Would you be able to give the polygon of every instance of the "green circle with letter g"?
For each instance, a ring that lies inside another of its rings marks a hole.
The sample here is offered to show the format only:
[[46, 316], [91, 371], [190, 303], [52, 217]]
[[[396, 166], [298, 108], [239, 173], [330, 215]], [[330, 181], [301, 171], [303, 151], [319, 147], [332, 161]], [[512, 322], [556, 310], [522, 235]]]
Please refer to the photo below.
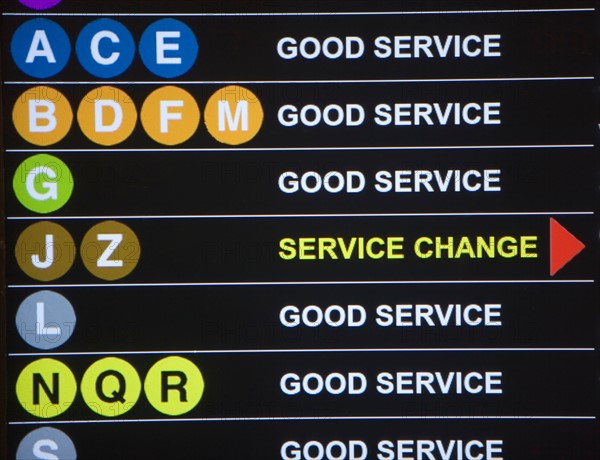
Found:
[[17, 198], [23, 206], [32, 211], [41, 214], [47, 214], [62, 208], [70, 199], [74, 185], [72, 174], [66, 164], [56, 157], [46, 154], [38, 154], [27, 159], [20, 164], [15, 173], [13, 180], [13, 188]]

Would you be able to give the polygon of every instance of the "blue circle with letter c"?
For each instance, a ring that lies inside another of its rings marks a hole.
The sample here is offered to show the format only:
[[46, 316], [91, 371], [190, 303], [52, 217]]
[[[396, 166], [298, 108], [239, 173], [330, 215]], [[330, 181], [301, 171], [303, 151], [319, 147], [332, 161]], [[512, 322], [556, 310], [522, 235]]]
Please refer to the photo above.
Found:
[[99, 78], [110, 78], [121, 74], [127, 70], [132, 63], [135, 53], [135, 43], [131, 34], [127, 28], [120, 23], [111, 19], [103, 18], [91, 22], [82, 29], [77, 39], [76, 46], [76, 53], [80, 63], [87, 72]]

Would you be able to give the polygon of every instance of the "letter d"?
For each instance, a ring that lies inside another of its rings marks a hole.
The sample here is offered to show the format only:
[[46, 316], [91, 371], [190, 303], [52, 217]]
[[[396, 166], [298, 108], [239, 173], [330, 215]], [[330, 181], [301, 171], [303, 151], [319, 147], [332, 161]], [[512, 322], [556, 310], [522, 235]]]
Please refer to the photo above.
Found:
[[[97, 100], [95, 103], [95, 131], [99, 133], [115, 132], [120, 128], [123, 122], [123, 110], [121, 106], [118, 102], [111, 100]], [[112, 112], [114, 117], [112, 123], [105, 123], [104, 115], [106, 112], [105, 108], [113, 111]]]

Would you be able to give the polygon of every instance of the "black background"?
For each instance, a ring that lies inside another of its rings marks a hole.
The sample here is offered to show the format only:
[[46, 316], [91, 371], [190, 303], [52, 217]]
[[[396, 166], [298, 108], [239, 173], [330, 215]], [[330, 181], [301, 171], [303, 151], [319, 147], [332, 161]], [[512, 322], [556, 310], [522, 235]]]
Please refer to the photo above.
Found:
[[[207, 387], [199, 406], [181, 418], [265, 417], [266, 421], [174, 421], [136, 423], [136, 419], [168, 418], [153, 410], [143, 395], [123, 423], [69, 424], [68, 420], [101, 420], [78, 397], [72, 407], [54, 421], [74, 440], [80, 458], [277, 458], [284, 441], [363, 439], [375, 459], [376, 443], [383, 439], [503, 439], [506, 459], [596, 459], [600, 450], [598, 420], [530, 420], [529, 416], [599, 416], [598, 352], [410, 352], [202, 353], [214, 350], [380, 348], [593, 348], [599, 345], [598, 284], [580, 282], [561, 284], [528, 282], [598, 279], [597, 216], [563, 216], [551, 213], [598, 211], [598, 148], [423, 149], [418, 147], [594, 144], [597, 140], [596, 81], [309, 84], [244, 84], [260, 98], [266, 115], [262, 129], [251, 142], [232, 149], [213, 140], [202, 123], [193, 137], [174, 151], [150, 140], [139, 122], [131, 138], [114, 148], [92, 153], [77, 150], [99, 148], [82, 135], [76, 121], [66, 138], [45, 150], [67, 163], [76, 181], [71, 202], [54, 214], [79, 244], [86, 231], [105, 217], [121, 216], [141, 240], [142, 256], [134, 273], [116, 283], [324, 281], [324, 285], [151, 287], [68, 287], [64, 284], [104, 284], [86, 271], [78, 255], [72, 270], [51, 287], [73, 303], [79, 321], [73, 338], [55, 352], [84, 355], [56, 357], [71, 368], [79, 381], [87, 367], [105, 355], [85, 356], [86, 352], [120, 353], [142, 376], [162, 354], [127, 355], [135, 351], [171, 351], [194, 361], [203, 372]], [[131, 96], [138, 110], [149, 92], [170, 83], [192, 92], [201, 109], [221, 84], [190, 84], [185, 81], [581, 77], [597, 74], [598, 16], [590, 13], [549, 14], [374, 16], [248, 16], [179, 18], [192, 28], [201, 46], [196, 64], [182, 78], [163, 81], [145, 68], [137, 55], [131, 68], [112, 81]], [[99, 12], [103, 14], [166, 11], [245, 12], [562, 8], [593, 7], [592, 1], [487, 1], [301, 2], [171, 2], [64, 1], [50, 12]], [[444, 34], [503, 34], [501, 59], [375, 59], [370, 52], [372, 40], [379, 35]], [[374, 325], [375, 308], [382, 303], [502, 303], [502, 328], [382, 328]], [[400, 371], [503, 371], [503, 395], [417, 396], [378, 395], [374, 390], [376, 373]], [[487, 102], [502, 102], [501, 126], [377, 127], [371, 118], [377, 103], [416, 102]], [[283, 261], [276, 255], [281, 237], [406, 236], [406, 259], [387, 261]], [[379, 194], [372, 189], [375, 171], [399, 169], [502, 169], [502, 192]], [[537, 235], [539, 259], [419, 260], [409, 250], [416, 237]], [[276, 56], [276, 41], [283, 36], [309, 37], [360, 35], [367, 43], [365, 58], [353, 61], [320, 59], [285, 61]], [[284, 128], [277, 122], [276, 111], [284, 104], [361, 103], [368, 115], [362, 127]], [[278, 382], [285, 372], [363, 372], [369, 379], [369, 390], [362, 396], [284, 396]], [[283, 305], [344, 305], [363, 304], [370, 317], [363, 328], [284, 328], [277, 319]], [[283, 194], [276, 185], [280, 173], [360, 170], [367, 176], [367, 189], [361, 194]], [[21, 207], [10, 187], [15, 169], [36, 148], [20, 138], [10, 123], [13, 103], [30, 85], [3, 85], [6, 216], [46, 219]], [[204, 215], [382, 213], [479, 213], [542, 212], [548, 215], [494, 216], [164, 219], [126, 218], [149, 215]], [[549, 217], [554, 217], [588, 247], [553, 278], [549, 276]], [[73, 52], [66, 68], [51, 80], [89, 83], [53, 85], [67, 96], [74, 112], [85, 93], [102, 84], [83, 70]], [[7, 289], [7, 353], [37, 353], [19, 338], [12, 320], [21, 301], [37, 289], [31, 286]], [[39, 422], [20, 407], [13, 392], [19, 372], [37, 356], [8, 356], [8, 422]], [[17, 237], [33, 220], [7, 220], [7, 285], [39, 285], [18, 270], [12, 253]], [[17, 69], [10, 56], [10, 38], [25, 17], [2, 17], [3, 81], [35, 82]], [[435, 416], [441, 420], [338, 421], [327, 416]], [[144, 29], [158, 18], [126, 16], [115, 18], [129, 28], [137, 45]], [[53, 19], [66, 29], [73, 46], [78, 33], [92, 17], [66, 16]], [[12, 458], [21, 439], [37, 425], [9, 425], [7, 452]], [[17, 1], [4, 2], [3, 11], [26, 12]], [[522, 280], [519, 284], [469, 283], [473, 280]], [[463, 280], [462, 284], [413, 284], [425, 280]], [[323, 420], [268, 421], [273, 417], [317, 417]], [[397, 284], [335, 284], [352, 281], [402, 281]], [[396, 150], [350, 149], [354, 147], [416, 147]], [[341, 147], [348, 150], [308, 150], [313, 147]], [[448, 416], [474, 417], [468, 420], [442, 419]], [[502, 416], [519, 416], [521, 420], [497, 420]]]

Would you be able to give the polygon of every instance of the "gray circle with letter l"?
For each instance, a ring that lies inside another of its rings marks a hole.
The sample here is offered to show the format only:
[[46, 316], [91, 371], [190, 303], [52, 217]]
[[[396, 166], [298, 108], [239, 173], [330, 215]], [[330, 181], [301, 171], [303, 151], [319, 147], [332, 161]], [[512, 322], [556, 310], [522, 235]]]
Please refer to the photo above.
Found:
[[75, 447], [71, 439], [63, 431], [48, 427], [44, 427], [35, 430], [26, 435], [21, 442], [18, 447], [16, 455], [16, 460], [77, 460], [77, 455]]
[[26, 343], [37, 349], [48, 350], [56, 348], [64, 344], [73, 334], [76, 323], [76, 315], [70, 302], [63, 296], [55, 292], [44, 290], [35, 293], [27, 297], [19, 306], [16, 317], [16, 326], [19, 334]]

